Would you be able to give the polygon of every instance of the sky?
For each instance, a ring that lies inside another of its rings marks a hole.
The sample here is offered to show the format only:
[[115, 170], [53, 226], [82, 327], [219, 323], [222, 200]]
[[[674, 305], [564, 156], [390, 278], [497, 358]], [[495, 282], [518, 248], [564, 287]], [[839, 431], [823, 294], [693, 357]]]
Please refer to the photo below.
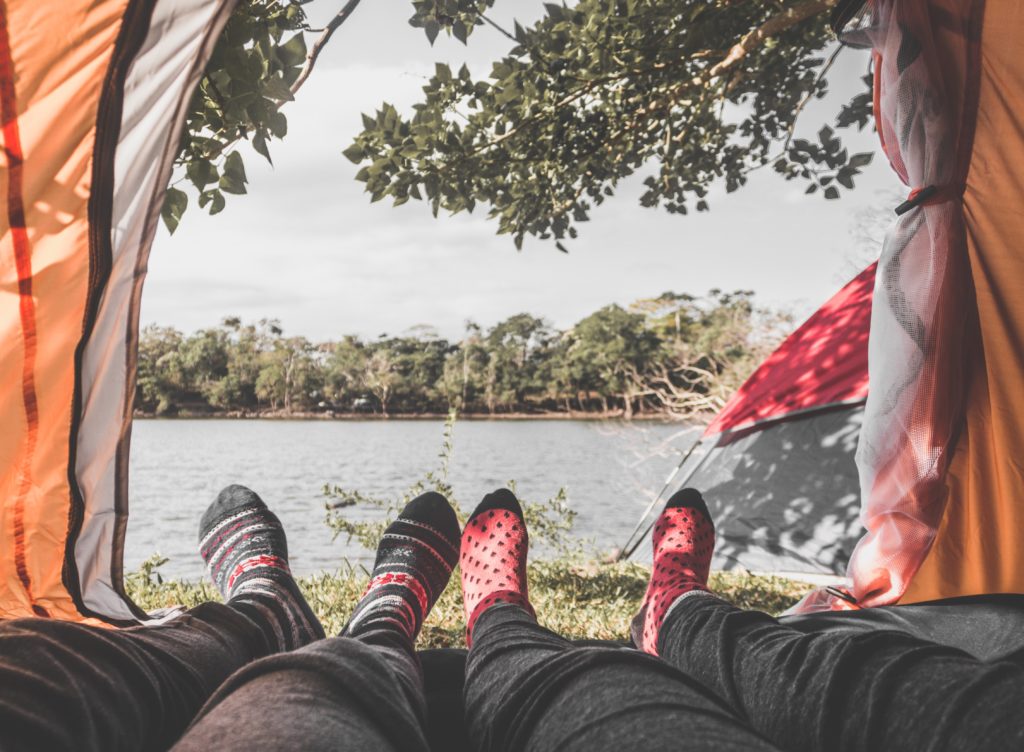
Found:
[[[432, 49], [420, 30], [409, 27], [410, 0], [370, 0], [361, 4], [332, 40], [296, 100], [285, 107], [290, 129], [285, 141], [272, 143], [273, 168], [252, 152], [247, 153], [248, 196], [230, 196], [225, 211], [211, 218], [192, 205], [173, 237], [161, 226], [151, 255], [142, 308], [142, 324], [155, 323], [188, 332], [219, 323], [226, 316], [279, 319], [286, 333], [321, 341], [352, 333], [366, 338], [400, 334], [418, 325], [432, 326], [444, 337], [459, 338], [468, 319], [487, 327], [515, 313], [529, 312], [563, 329], [608, 303], [624, 304], [668, 291], [702, 294], [713, 288], [754, 290], [761, 304], [788, 310], [799, 319], [809, 314], [864, 265], [873, 251], [857, 228], [882, 222], [903, 191], [880, 153], [858, 180], [858, 189], [837, 202], [805, 195], [799, 183], [787, 183], [767, 169], [753, 175], [747, 187], [733, 194], [711, 193], [711, 212], [682, 216], [638, 206], [642, 173], [592, 214], [566, 256], [548, 242], [528, 240], [520, 253], [481, 213], [433, 219], [426, 204], [414, 201], [394, 209], [387, 200], [372, 204], [354, 177], [357, 168], [341, 154], [361, 128], [360, 112], [373, 112], [385, 100], [408, 112], [438, 60], [468, 67], [482, 77], [509, 42], [487, 26], [476, 30], [466, 46], [442, 36]], [[867, 61], [859, 51], [845, 50], [832, 70], [834, 94], [805, 108], [802, 129], [813, 134], [860, 85]], [[542, 3], [535, 0], [505, 1], [494, 15], [507, 23], [513, 6], [522, 22], [537, 16]], [[879, 151], [872, 132], [842, 131], [850, 151]], [[307, 7], [314, 23], [332, 15], [342, 0], [317, 0]]]

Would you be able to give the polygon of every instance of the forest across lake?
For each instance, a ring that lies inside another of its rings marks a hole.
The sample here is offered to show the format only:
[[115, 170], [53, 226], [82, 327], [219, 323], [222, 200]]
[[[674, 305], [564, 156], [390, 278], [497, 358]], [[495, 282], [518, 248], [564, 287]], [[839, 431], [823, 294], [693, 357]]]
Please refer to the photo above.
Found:
[[453, 409], [464, 415], [616, 415], [627, 419], [647, 415], [693, 418], [716, 412], [773, 347], [791, 322], [787, 316], [757, 307], [749, 290], [726, 293], [714, 290], [703, 298], [670, 292], [623, 307], [607, 305], [564, 330], [555, 329], [543, 319], [523, 312], [486, 329], [469, 322], [462, 338], [454, 342], [421, 325], [398, 336], [382, 335], [372, 341], [348, 334], [332, 341], [314, 342], [302, 336], [286, 336], [280, 323], [272, 319], [249, 324], [231, 316], [218, 325], [186, 335], [171, 327], [147, 326], [141, 334], [135, 407], [138, 414], [151, 416], [260, 415], [444, 415]]

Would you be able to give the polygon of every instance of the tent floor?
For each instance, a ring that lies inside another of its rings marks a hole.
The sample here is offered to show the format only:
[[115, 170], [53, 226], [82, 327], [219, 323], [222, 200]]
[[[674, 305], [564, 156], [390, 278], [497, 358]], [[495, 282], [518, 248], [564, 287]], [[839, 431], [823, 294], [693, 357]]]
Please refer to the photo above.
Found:
[[[966, 597], [918, 604], [844, 612], [835, 612], [781, 618], [783, 623], [805, 632], [828, 630], [856, 632], [890, 629], [912, 634], [934, 642], [961, 649], [983, 660], [997, 659], [1024, 647], [1024, 595], [990, 595]], [[461, 649], [433, 649], [420, 651], [428, 701], [428, 739], [434, 752], [461, 752], [470, 750], [464, 731], [462, 694], [466, 651]], [[626, 647], [624, 642], [579, 641], [581, 645], [603, 645]]]

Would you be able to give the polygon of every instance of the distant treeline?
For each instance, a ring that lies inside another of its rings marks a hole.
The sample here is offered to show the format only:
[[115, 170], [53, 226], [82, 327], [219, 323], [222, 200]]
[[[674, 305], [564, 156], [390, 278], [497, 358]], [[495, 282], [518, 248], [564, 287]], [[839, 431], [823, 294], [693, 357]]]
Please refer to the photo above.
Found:
[[543, 320], [528, 314], [517, 314], [486, 330], [470, 322], [461, 341], [441, 339], [431, 328], [420, 326], [400, 336], [385, 336], [369, 341], [352, 336], [321, 343], [286, 335], [275, 319], [248, 323], [229, 317], [218, 326], [185, 335], [173, 328], [150, 325], [142, 331], [139, 354], [136, 410], [157, 415], [217, 413], [249, 414], [374, 413], [382, 415], [446, 413], [452, 406], [465, 414], [560, 413], [617, 413], [627, 417], [650, 412], [686, 417], [716, 410], [777, 342], [789, 318], [755, 307], [751, 291], [727, 293], [715, 290], [703, 297], [669, 293], [624, 307], [608, 305], [561, 332]]

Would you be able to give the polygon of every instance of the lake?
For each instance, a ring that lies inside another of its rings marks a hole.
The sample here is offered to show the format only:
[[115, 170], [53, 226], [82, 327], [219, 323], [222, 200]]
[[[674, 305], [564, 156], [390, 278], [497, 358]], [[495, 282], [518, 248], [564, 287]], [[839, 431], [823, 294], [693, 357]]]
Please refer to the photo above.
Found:
[[[136, 420], [133, 427], [130, 472], [130, 515], [125, 554], [126, 571], [131, 571], [156, 552], [170, 559], [160, 570], [165, 577], [200, 578], [205, 570], [196, 550], [197, 525], [203, 511], [223, 485], [240, 482], [258, 492], [283, 521], [287, 531], [293, 571], [300, 575], [339, 569], [346, 557], [354, 563], [372, 564], [372, 554], [342, 539], [334, 540], [324, 522], [325, 482], [375, 495], [398, 496], [430, 470], [438, 468], [444, 423], [430, 420], [348, 421], [310, 420], [181, 420]], [[578, 512], [574, 534], [592, 540], [601, 551], [622, 544], [641, 512], [688, 449], [698, 430], [678, 423], [550, 420], [464, 420], [455, 425], [449, 480], [460, 503], [469, 509], [487, 492], [515, 480], [521, 499], [545, 500], [565, 486], [571, 507]]]

